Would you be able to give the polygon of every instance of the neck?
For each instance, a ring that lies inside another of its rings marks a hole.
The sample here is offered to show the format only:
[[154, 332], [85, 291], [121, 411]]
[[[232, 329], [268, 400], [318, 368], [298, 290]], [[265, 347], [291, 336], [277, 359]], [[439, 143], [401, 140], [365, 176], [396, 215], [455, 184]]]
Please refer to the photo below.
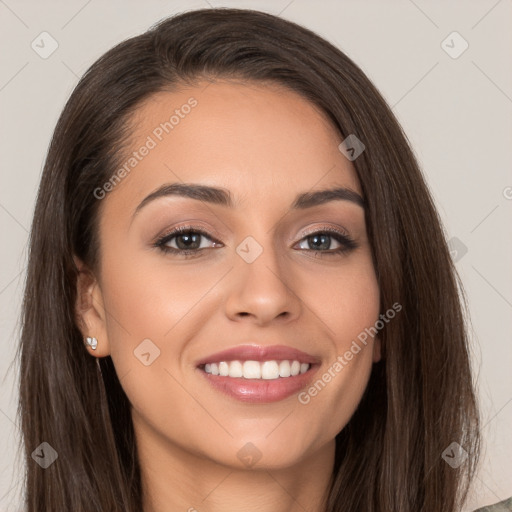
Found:
[[325, 512], [325, 502], [333, 469], [335, 446], [334, 440], [298, 462], [291, 467], [267, 468], [244, 468], [227, 466], [198, 454], [194, 454], [167, 440], [163, 441], [158, 436], [138, 438], [138, 449], [141, 472], [143, 495], [143, 512], [167, 512], [171, 511], [194, 512], [267, 512], [271, 510], [275, 512]]

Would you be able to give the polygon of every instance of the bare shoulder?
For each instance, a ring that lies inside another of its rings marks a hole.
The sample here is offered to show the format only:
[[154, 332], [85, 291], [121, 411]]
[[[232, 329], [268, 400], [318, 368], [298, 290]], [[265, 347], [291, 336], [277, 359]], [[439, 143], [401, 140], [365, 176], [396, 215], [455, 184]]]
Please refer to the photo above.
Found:
[[493, 505], [487, 506], [474, 511], [475, 512], [512, 512], [512, 496], [511, 498]]

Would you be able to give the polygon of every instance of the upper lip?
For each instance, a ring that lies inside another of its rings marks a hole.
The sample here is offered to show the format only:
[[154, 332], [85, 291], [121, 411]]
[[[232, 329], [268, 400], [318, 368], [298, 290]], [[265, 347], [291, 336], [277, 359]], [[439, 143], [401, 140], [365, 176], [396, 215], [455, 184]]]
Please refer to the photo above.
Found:
[[196, 362], [198, 367], [207, 363], [217, 363], [222, 361], [226, 361], [240, 360], [245, 361], [250, 360], [254, 361], [283, 360], [296, 360], [302, 363], [316, 364], [320, 362], [319, 358], [294, 348], [283, 345], [266, 346], [254, 345], [242, 345], [209, 355]]

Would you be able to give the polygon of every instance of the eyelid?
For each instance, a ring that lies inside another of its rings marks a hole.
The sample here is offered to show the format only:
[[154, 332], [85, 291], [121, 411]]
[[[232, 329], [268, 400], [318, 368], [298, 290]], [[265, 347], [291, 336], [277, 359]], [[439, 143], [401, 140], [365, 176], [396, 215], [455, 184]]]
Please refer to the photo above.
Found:
[[[213, 228], [209, 227], [207, 228], [198, 224], [186, 224], [175, 226], [166, 230], [162, 233], [155, 237], [153, 243], [157, 243], [172, 235], [170, 238], [177, 236], [182, 232], [193, 231], [198, 233], [214, 242], [219, 243], [223, 243], [218, 239], [222, 237], [217, 234]], [[213, 230], [213, 234], [211, 233]]]
[[[213, 242], [225, 245], [224, 243], [219, 240], [221, 236], [216, 234], [214, 228], [207, 228], [197, 224], [186, 224], [175, 226], [166, 230], [155, 238], [154, 243], [156, 244], [162, 241], [169, 236], [173, 235], [170, 239], [178, 235], [183, 231], [194, 231], [209, 239]], [[344, 229], [339, 227], [335, 227], [331, 225], [323, 225], [319, 226], [316, 226], [312, 228], [303, 230], [298, 236], [300, 237], [294, 242], [296, 243], [313, 234], [324, 231], [336, 233], [344, 237], [350, 238], [350, 234]], [[209, 232], [213, 230], [214, 231], [213, 235]]]
[[[154, 243], [161, 241], [170, 235], [177, 236], [183, 231], [196, 231], [213, 242], [224, 244], [225, 243], [220, 241], [221, 235], [217, 234], [216, 230], [211, 227], [206, 227], [196, 224], [187, 223], [182, 225], [174, 226], [166, 230], [154, 239]], [[294, 241], [296, 243], [301, 241], [302, 239], [319, 232], [326, 231], [337, 233], [342, 236], [350, 238], [350, 235], [346, 229], [336, 226], [326, 224], [302, 230], [298, 236], [298, 241], [294, 238], [289, 240], [290, 242]]]
[[306, 237], [319, 232], [334, 232], [344, 237], [350, 237], [350, 234], [346, 230], [342, 228], [329, 225], [323, 225], [319, 226], [315, 226], [314, 228], [304, 230], [300, 233], [300, 237], [299, 241]]

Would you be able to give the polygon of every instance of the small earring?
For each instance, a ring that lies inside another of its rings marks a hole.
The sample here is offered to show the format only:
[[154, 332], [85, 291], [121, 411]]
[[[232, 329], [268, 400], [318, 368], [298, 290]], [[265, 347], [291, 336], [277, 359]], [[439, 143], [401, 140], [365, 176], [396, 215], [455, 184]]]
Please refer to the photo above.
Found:
[[91, 350], [96, 350], [97, 346], [98, 343], [96, 338], [92, 337], [86, 337], [85, 343], [93, 349]]

